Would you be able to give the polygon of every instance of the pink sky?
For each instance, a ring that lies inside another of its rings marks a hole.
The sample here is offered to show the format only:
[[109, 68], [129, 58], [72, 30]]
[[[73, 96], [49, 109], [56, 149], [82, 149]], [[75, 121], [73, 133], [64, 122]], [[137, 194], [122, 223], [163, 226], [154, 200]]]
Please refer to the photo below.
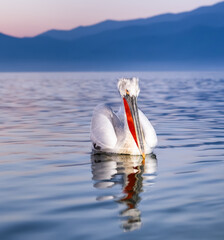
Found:
[[144, 18], [163, 13], [170, 12], [174, 13], [191, 10], [200, 6], [211, 5], [221, 1], [213, 0], [152, 0], [0, 0], [0, 32], [6, 34], [19, 37], [28, 36], [33, 36], [51, 29], [71, 29], [81, 25], [90, 25], [107, 19], [122, 20], [140, 18]]

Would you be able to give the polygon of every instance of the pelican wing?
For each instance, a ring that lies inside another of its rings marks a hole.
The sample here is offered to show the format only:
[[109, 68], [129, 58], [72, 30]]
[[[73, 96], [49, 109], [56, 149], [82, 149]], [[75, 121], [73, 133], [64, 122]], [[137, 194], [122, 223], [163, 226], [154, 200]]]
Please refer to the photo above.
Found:
[[115, 115], [109, 106], [105, 105], [100, 105], [95, 108], [92, 119], [91, 126], [91, 137], [90, 135], [93, 145], [94, 149], [101, 151], [101, 150], [112, 149], [114, 148], [117, 142], [117, 138], [114, 125], [114, 121], [113, 119]]
[[152, 125], [148, 119], [145, 115], [140, 109], [139, 112], [139, 117], [143, 132], [145, 137], [145, 141], [148, 146], [153, 149], [157, 144], [157, 142], [158, 142], [156, 133]]

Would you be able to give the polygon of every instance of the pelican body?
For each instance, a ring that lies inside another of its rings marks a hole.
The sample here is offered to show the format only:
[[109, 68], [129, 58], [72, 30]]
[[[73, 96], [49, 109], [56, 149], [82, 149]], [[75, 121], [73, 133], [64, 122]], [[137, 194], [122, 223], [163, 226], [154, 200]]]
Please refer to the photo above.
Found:
[[101, 104], [96, 107], [93, 113], [91, 124], [91, 134], [92, 148], [94, 153], [113, 153], [118, 154], [141, 155], [145, 158], [145, 155], [151, 153], [157, 144], [157, 136], [155, 131], [152, 125], [142, 111], [138, 109], [137, 102], [137, 98], [139, 94], [140, 90], [139, 85], [139, 80], [136, 78], [121, 78], [118, 82], [118, 89], [122, 98], [123, 102], [118, 112], [116, 114], [107, 104]]

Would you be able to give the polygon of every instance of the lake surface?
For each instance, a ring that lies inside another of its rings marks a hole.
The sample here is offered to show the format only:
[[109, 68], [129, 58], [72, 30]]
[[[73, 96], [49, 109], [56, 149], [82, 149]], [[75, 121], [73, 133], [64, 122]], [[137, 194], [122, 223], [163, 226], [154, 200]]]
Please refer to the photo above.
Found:
[[[188, 72], [96, 73], [0, 73], [0, 239], [4, 240], [13, 239], [20, 240], [33, 239], [92, 239], [96, 240], [113, 239], [187, 239], [224, 239], [224, 72]], [[142, 165], [140, 157], [92, 155], [89, 134], [92, 111], [97, 104], [104, 102], [110, 103], [116, 112], [122, 101], [116, 88], [117, 78], [125, 76], [139, 76], [141, 90], [138, 102], [139, 107], [151, 121], [157, 132], [159, 143], [153, 154], [147, 157], [145, 166]]]

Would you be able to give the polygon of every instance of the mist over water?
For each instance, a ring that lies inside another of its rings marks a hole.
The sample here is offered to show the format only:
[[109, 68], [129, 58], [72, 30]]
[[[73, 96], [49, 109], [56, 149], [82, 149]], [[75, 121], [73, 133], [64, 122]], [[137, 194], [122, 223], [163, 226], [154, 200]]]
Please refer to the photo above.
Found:
[[[0, 73], [0, 235], [0, 239], [97, 239], [203, 239], [224, 239], [224, 151], [224, 72], [144, 72], [126, 73], [116, 72], [52, 73]], [[122, 102], [116, 87], [118, 77], [139, 77], [141, 90], [138, 101], [138, 106], [151, 121], [157, 132], [159, 143], [153, 154], [147, 157], [145, 166], [142, 165], [141, 156], [91, 155], [90, 130], [90, 123], [93, 110], [96, 105], [103, 102], [110, 103], [115, 112]]]

